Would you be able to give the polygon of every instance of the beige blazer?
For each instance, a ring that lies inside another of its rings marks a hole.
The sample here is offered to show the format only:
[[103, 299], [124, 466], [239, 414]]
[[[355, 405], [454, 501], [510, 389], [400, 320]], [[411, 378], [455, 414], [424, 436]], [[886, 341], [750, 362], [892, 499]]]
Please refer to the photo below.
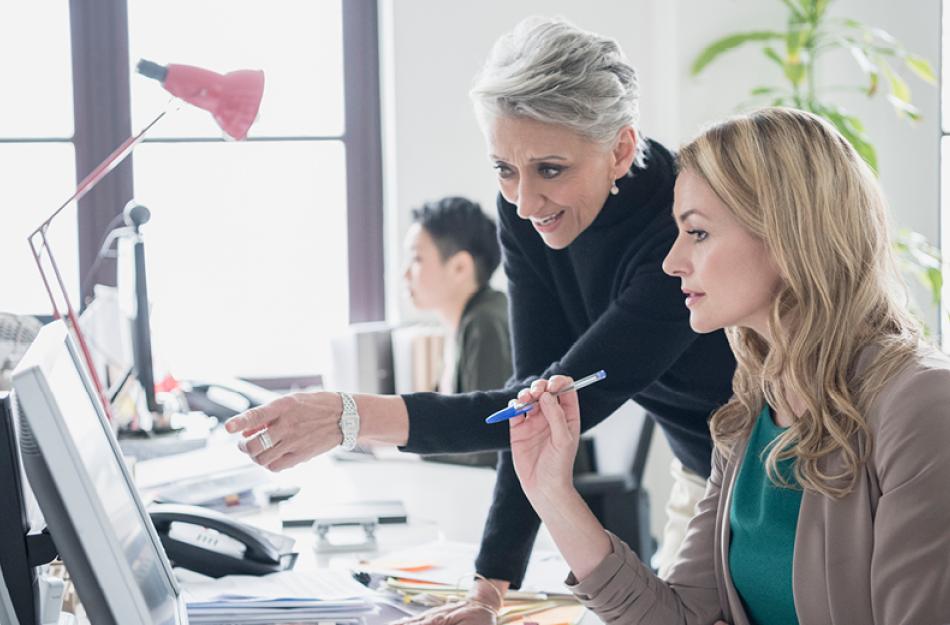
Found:
[[[868, 415], [873, 438], [872, 454], [851, 493], [838, 501], [807, 490], [802, 497], [793, 556], [793, 595], [800, 625], [950, 625], [950, 359], [935, 350], [922, 347], [916, 359], [881, 390]], [[611, 535], [613, 550], [591, 574], [579, 582], [570, 575], [567, 582], [580, 600], [607, 624], [704, 625], [722, 619], [733, 625], [750, 624], [731, 579], [728, 567], [731, 497], [747, 441], [741, 442], [728, 462], [716, 452], [705, 498], [699, 504], [667, 582], [656, 577], [623, 542]], [[840, 455], [828, 457], [829, 469], [841, 463]]]

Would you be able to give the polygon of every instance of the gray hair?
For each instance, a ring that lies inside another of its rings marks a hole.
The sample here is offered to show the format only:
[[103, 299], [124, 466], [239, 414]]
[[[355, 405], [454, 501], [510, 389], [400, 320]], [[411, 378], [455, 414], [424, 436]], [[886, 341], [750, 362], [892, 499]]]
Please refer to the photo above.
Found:
[[566, 127], [594, 141], [605, 144], [614, 140], [621, 129], [629, 125], [637, 134], [637, 151], [634, 164], [640, 168], [645, 165], [647, 143], [639, 131], [639, 90], [636, 70], [627, 60], [615, 40], [582, 30], [560, 18], [529, 17], [520, 22], [514, 29], [496, 42], [470, 93], [480, 119], [496, 116], [519, 116]]

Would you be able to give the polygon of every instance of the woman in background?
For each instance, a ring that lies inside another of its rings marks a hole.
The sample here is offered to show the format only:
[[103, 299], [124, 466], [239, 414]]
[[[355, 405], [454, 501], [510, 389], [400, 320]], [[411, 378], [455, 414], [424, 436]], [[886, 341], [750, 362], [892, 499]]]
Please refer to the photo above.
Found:
[[921, 341], [918, 327], [905, 307], [889, 241], [884, 199], [870, 170], [844, 138], [826, 122], [808, 113], [786, 109], [766, 109], [713, 126], [680, 152], [674, 209], [680, 232], [663, 268], [681, 281], [692, 328], [701, 333], [725, 328], [738, 362], [734, 398], [714, 414], [710, 425], [716, 446], [709, 485], [667, 580], [660, 580], [621, 542], [601, 527], [573, 489], [570, 472], [581, 420], [575, 393], [551, 396], [571, 381], [560, 376], [538, 381], [520, 399], [540, 398], [540, 409], [510, 423], [511, 448], [520, 484], [573, 570], [568, 582], [578, 597], [607, 623], [706, 624], [721, 618], [732, 624], [941, 625], [950, 614], [950, 359]]

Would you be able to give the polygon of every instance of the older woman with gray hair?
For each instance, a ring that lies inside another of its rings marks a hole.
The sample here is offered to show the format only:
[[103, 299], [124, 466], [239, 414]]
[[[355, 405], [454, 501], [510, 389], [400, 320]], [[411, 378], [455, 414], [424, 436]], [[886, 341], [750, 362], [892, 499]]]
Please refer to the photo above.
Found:
[[[671, 216], [675, 159], [662, 145], [644, 138], [638, 128], [638, 77], [615, 41], [582, 30], [560, 19], [530, 18], [497, 42], [471, 93], [488, 145], [489, 159], [497, 174], [499, 235], [509, 290], [514, 376], [502, 390], [453, 395], [427, 393], [387, 396], [323, 392], [291, 395], [232, 418], [226, 429], [246, 434], [241, 445], [256, 462], [273, 470], [285, 469], [341, 444], [394, 443], [411, 452], [436, 453], [507, 449], [509, 428], [484, 421], [534, 380], [558, 374], [580, 377], [603, 368], [608, 378], [580, 394], [584, 430], [596, 425], [632, 398], [660, 424], [678, 461], [673, 498], [682, 512], [674, 526], [684, 528], [709, 474], [712, 448], [707, 422], [710, 413], [729, 399], [735, 362], [722, 331], [700, 336], [691, 330], [678, 280], [664, 274], [661, 265], [678, 232]], [[446, 623], [493, 623], [504, 592], [522, 581], [539, 522], [520, 487], [508, 451], [500, 453], [496, 489], [476, 566], [478, 578], [467, 600], [419, 615], [419, 621]], [[675, 553], [682, 530], [663, 541], [668, 553]]]

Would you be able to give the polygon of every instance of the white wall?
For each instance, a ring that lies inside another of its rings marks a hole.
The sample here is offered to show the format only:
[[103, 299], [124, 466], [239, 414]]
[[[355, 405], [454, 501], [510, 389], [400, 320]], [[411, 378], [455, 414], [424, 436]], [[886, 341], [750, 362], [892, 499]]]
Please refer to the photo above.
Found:
[[[753, 85], [780, 84], [781, 76], [756, 48], [734, 51], [707, 69], [699, 78], [689, 77], [689, 67], [696, 54], [713, 39], [736, 31], [784, 28], [785, 9], [779, 0], [589, 0], [583, 3], [560, 0], [510, 2], [499, 0], [465, 3], [430, 0], [382, 0], [381, 5], [383, 64], [388, 313], [394, 321], [410, 314], [401, 295], [400, 254], [411, 207], [446, 194], [468, 195], [493, 212], [496, 189], [486, 150], [466, 93], [495, 39], [529, 14], [560, 15], [582, 27], [616, 38], [641, 74], [641, 129], [672, 148], [694, 135], [705, 123], [732, 114]], [[853, 97], [840, 100], [862, 118], [878, 151], [882, 185], [891, 201], [894, 224], [924, 232], [936, 242], [938, 223], [938, 150], [939, 126], [938, 91], [913, 78], [908, 80], [925, 120], [915, 128], [896, 118], [887, 102]], [[882, 27], [937, 66], [939, 47], [940, 2], [933, 0], [896, 3], [885, 0], [839, 0], [831, 5], [830, 13]], [[653, 494], [655, 532], [663, 520], [662, 505], [669, 488], [667, 465], [671, 456], [661, 434], [656, 436], [646, 480]], [[820, 81], [827, 84], [858, 83], [854, 62], [845, 57], [832, 59]]]

